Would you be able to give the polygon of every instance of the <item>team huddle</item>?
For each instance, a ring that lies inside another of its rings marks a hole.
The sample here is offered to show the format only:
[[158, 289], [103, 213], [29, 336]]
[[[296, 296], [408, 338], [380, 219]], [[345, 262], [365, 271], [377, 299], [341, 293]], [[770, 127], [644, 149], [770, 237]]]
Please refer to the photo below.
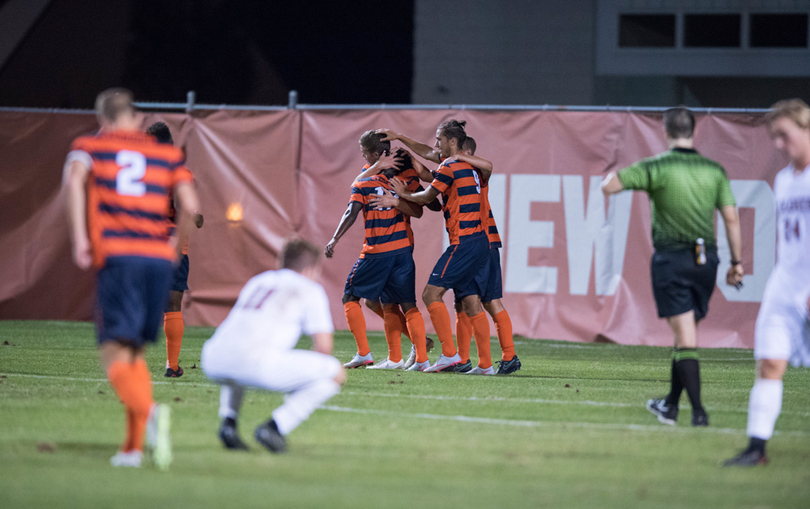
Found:
[[[501, 242], [487, 196], [492, 163], [474, 155], [476, 148], [475, 140], [466, 134], [464, 121], [450, 120], [438, 126], [434, 148], [388, 130], [368, 131], [360, 138], [361, 151], [367, 163], [353, 184], [350, 202], [333, 237], [324, 250], [328, 259], [332, 257], [335, 247], [362, 210], [365, 230], [365, 240], [360, 256], [347, 278], [343, 299], [345, 315], [358, 347], [357, 353], [344, 368], [395, 369], [426, 372], [452, 371], [472, 375], [496, 375], [490, 352], [490, 327], [483, 308], [488, 310], [495, 321], [502, 353], [497, 374], [510, 374], [520, 369], [520, 362], [514, 350], [511, 321], [501, 302], [502, 284], [499, 249]], [[436, 264], [421, 295], [441, 345], [441, 354], [432, 366], [428, 359], [424, 320], [416, 305], [415, 287], [414, 238], [410, 223], [411, 217], [421, 218], [423, 206], [443, 212], [450, 245]], [[369, 308], [383, 318], [389, 357], [375, 364], [367, 340], [365, 322], [359, 302], [363, 297]], [[449, 313], [441, 298], [447, 290], [454, 290], [456, 305], [456, 349]], [[430, 172], [406, 150], [391, 151], [391, 140], [399, 140], [425, 160], [440, 164], [437, 170]], [[413, 344], [407, 361], [402, 360], [400, 336], [404, 333]], [[470, 345], [474, 335], [479, 361], [474, 368], [470, 360]], [[426, 190], [419, 181], [430, 182]]]
[[[512, 337], [512, 322], [502, 302], [501, 240], [487, 196], [493, 163], [476, 155], [476, 141], [466, 133], [464, 121], [450, 120], [438, 125], [433, 147], [386, 129], [366, 131], [359, 140], [365, 167], [351, 184], [351, 198], [332, 238], [323, 250], [327, 259], [362, 212], [366, 240], [347, 278], [342, 298], [346, 320], [357, 345], [357, 353], [343, 364], [332, 356], [334, 330], [326, 292], [318, 282], [322, 268], [321, 249], [302, 239], [290, 239], [282, 248], [279, 270], [268, 270], [249, 279], [232, 309], [202, 350], [201, 368], [220, 388], [218, 437], [227, 449], [249, 449], [237, 430], [244, 389], [255, 388], [285, 393], [285, 401], [253, 432], [257, 442], [273, 453], [286, 452], [286, 437], [346, 382], [346, 369], [358, 368], [507, 376], [521, 368]], [[140, 467], [145, 451], [158, 468], [165, 469], [172, 462], [169, 407], [153, 401], [151, 376], [144, 358], [144, 347], [155, 340], [162, 319], [167, 339], [166, 377], [183, 376], [178, 361], [183, 332], [181, 303], [189, 268], [185, 245], [192, 228], [203, 226], [191, 174], [164, 123], [143, 132], [129, 90], [111, 89], [101, 93], [95, 102], [100, 132], [75, 139], [65, 165], [64, 184], [74, 262], [82, 269], [97, 268], [96, 329], [102, 366], [126, 410], [126, 439], [110, 464], [122, 467]], [[726, 283], [740, 287], [744, 276], [739, 218], [726, 171], [717, 163], [700, 155], [693, 147], [694, 115], [683, 107], [666, 111], [664, 123], [670, 150], [607, 176], [601, 188], [606, 195], [634, 189], [650, 194], [654, 252], [651, 267], [653, 290], [660, 318], [665, 318], [675, 336], [670, 394], [647, 402], [647, 409], [663, 423], [673, 425], [677, 421], [680, 396], [686, 390], [692, 406], [692, 426], [709, 426], [709, 417], [702, 405], [696, 325], [707, 313], [719, 262], [713, 220], [718, 209], [725, 224], [731, 257]], [[788, 364], [810, 367], [810, 271], [807, 229], [810, 219], [810, 107], [798, 99], [776, 103], [766, 119], [775, 147], [790, 156], [791, 164], [779, 172], [773, 185], [778, 215], [778, 261], [769, 279], [756, 324], [754, 352], [758, 375], [749, 399], [748, 448], [724, 463], [729, 466], [750, 466], [767, 463], [765, 448], [781, 410], [782, 378]], [[412, 220], [436, 220], [423, 214], [423, 208], [442, 212], [450, 245], [434, 265], [421, 296], [442, 350], [433, 363], [427, 355], [433, 346], [417, 303]], [[361, 300], [384, 321], [387, 356], [375, 363], [368, 341]], [[497, 369], [492, 364], [488, 313], [494, 321], [501, 352]], [[441, 299], [451, 289], [455, 298], [455, 340], [449, 311]], [[294, 349], [303, 333], [313, 338], [312, 351]], [[410, 354], [403, 360], [402, 334], [411, 342]], [[477, 348], [477, 364], [470, 362], [473, 337]], [[418, 158], [438, 166], [432, 172]], [[408, 149], [390, 147], [397, 140]]]

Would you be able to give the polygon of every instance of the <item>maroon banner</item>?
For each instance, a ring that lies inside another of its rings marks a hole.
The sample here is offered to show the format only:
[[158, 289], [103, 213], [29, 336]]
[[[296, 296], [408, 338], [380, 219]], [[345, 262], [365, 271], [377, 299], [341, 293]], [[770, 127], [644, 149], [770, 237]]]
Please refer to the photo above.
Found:
[[[648, 266], [652, 252], [649, 201], [645, 194], [626, 192], [605, 200], [598, 185], [606, 173], [667, 149], [660, 115], [623, 112], [368, 110], [250, 112], [225, 110], [207, 113], [145, 115], [144, 126], [160, 118], [171, 126], [176, 143], [184, 148], [200, 194], [205, 225], [192, 236], [189, 247], [191, 270], [183, 313], [189, 325], [216, 325], [224, 318], [243, 284], [254, 274], [276, 266], [278, 251], [287, 235], [298, 234], [322, 246], [329, 241], [348, 202], [352, 182], [364, 164], [357, 141], [365, 130], [386, 127], [432, 145], [438, 123], [450, 118], [466, 119], [468, 133], [478, 141], [478, 155], [494, 162], [490, 199], [503, 241], [504, 303], [513, 320], [515, 333], [530, 337], [583, 341], [606, 340], [624, 344], [671, 345], [671, 335], [664, 321], [657, 319]], [[71, 139], [96, 129], [93, 115], [1, 112], [0, 117], [0, 319], [91, 319], [93, 278], [72, 266], [60, 189], [62, 166]], [[708, 316], [700, 325], [699, 342], [702, 347], [752, 347], [753, 326], [764, 286], [775, 259], [775, 216], [771, 186], [776, 172], [788, 162], [772, 146], [759, 115], [699, 115], [696, 133], [696, 149], [726, 167], [740, 208], [746, 278], [741, 292], [724, 284], [729, 257], [721, 220], [718, 225], [721, 265]], [[363, 228], [359, 223], [339, 242], [334, 259], [324, 261], [323, 283], [329, 295], [336, 328], [346, 328], [340, 300], [346, 278], [363, 245]], [[427, 211], [414, 225], [418, 296], [447, 242], [441, 214]], [[368, 329], [382, 330], [382, 320], [367, 311]]]

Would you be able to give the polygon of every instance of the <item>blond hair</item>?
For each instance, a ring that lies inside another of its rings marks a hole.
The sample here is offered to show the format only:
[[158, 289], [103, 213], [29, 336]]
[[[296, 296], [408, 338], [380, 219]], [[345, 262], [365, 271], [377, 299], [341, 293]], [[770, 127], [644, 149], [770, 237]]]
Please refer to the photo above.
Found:
[[769, 125], [780, 118], [789, 118], [800, 127], [804, 129], [810, 129], [810, 106], [801, 99], [790, 99], [779, 101], [772, 105], [771, 110], [764, 116]]
[[282, 249], [281, 258], [281, 267], [300, 272], [308, 268], [318, 264], [320, 257], [320, 250], [316, 246], [305, 240], [300, 238], [294, 237], [287, 239]]
[[124, 88], [110, 88], [100, 93], [97, 97], [95, 103], [95, 108], [97, 117], [111, 123], [116, 122], [121, 114], [128, 112], [134, 114], [133, 93]]

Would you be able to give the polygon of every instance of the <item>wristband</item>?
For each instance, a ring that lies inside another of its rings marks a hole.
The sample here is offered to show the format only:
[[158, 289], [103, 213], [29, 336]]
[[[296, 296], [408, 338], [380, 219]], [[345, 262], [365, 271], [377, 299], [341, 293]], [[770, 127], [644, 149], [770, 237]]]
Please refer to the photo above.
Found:
[[743, 261], [737, 260], [738, 261], [733, 260], [730, 262], [732, 266], [740, 265], [742, 262]]

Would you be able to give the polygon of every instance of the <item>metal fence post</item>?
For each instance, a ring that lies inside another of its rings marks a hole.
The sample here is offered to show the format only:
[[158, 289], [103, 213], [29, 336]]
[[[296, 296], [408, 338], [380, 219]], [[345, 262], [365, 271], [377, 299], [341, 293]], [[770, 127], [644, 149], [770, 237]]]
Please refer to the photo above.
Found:
[[289, 91], [288, 100], [288, 109], [296, 109], [298, 104], [298, 92], [295, 90], [291, 90]]
[[188, 91], [187, 94], [186, 112], [188, 113], [191, 112], [194, 108], [196, 99], [196, 95], [195, 91]]

